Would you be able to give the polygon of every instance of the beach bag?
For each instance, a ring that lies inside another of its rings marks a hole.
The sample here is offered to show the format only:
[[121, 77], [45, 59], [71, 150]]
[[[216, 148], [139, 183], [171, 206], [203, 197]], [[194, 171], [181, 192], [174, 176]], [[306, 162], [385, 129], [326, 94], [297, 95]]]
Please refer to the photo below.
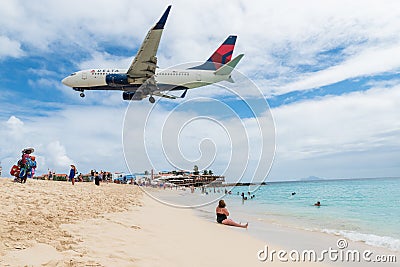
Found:
[[34, 161], [29, 157], [27, 158], [26, 159], [26, 166], [28, 170], [33, 169], [31, 168], [36, 168], [36, 161]]
[[10, 171], [10, 174], [13, 176], [18, 177], [20, 173], [20, 167], [17, 165], [13, 165]]

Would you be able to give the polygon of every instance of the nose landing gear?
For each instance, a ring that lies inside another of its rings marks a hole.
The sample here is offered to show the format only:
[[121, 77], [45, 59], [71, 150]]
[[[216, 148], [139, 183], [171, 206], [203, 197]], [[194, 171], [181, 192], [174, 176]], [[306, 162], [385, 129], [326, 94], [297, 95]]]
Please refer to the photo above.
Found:
[[149, 102], [151, 103], [155, 103], [155, 98], [152, 96], [149, 97]]
[[82, 91], [80, 94], [80, 97], [84, 98], [85, 96], [85, 95]]

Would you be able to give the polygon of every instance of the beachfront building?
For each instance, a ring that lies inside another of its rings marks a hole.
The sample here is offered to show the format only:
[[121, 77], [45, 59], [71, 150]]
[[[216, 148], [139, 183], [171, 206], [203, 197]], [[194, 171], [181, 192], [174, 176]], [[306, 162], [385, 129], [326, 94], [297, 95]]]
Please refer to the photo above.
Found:
[[198, 172], [195, 173], [193, 172], [182, 170], [177, 171], [162, 171], [155, 175], [154, 176], [154, 180], [164, 181], [164, 182], [179, 186], [191, 186], [198, 187], [207, 185], [211, 184], [216, 185], [220, 185], [225, 181], [225, 177], [211, 174], [202, 174]]

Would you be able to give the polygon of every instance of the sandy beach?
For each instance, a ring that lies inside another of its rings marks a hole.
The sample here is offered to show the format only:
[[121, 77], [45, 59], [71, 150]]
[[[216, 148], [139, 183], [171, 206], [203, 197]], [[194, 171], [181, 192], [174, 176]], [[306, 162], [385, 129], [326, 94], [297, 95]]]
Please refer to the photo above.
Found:
[[[278, 232], [268, 240], [257, 239], [252, 228], [248, 230], [224, 226], [197, 216], [193, 210], [173, 208], [160, 203], [149, 197], [136, 186], [111, 184], [102, 184], [98, 187], [91, 183], [77, 183], [73, 186], [66, 182], [28, 180], [27, 184], [17, 184], [8, 179], [0, 179], [0, 199], [1, 203], [0, 230], [1, 241], [0, 254], [0, 266], [243, 266], [288, 265], [279, 261], [263, 262], [258, 260], [257, 252], [265, 247], [267, 241], [270, 250], [283, 248], [274, 241], [284, 238], [290, 245], [290, 239], [294, 232], [270, 229]], [[303, 232], [297, 232], [295, 243], [305, 244], [316, 237]], [[319, 263], [296, 263], [296, 266], [323, 266]], [[320, 239], [320, 246], [326, 245], [329, 240]]]
[[[142, 194], [140, 190], [134, 188], [122, 187], [112, 184], [103, 184], [99, 187], [89, 183], [80, 183], [73, 186], [69, 183], [65, 182], [41, 181], [29, 179], [26, 184], [15, 183], [10, 179], [0, 179], [0, 233], [1, 239], [0, 248], [1, 266], [41, 265], [48, 259], [52, 261], [51, 255], [58, 255], [62, 251], [70, 250], [79, 240], [61, 228], [62, 224], [76, 223], [86, 219], [97, 218], [102, 214], [125, 211], [130, 207], [141, 205], [140, 199]], [[29, 258], [31, 252], [37, 259]], [[28, 258], [20, 257], [23, 255], [29, 256]], [[40, 253], [33, 253], [35, 251]]]

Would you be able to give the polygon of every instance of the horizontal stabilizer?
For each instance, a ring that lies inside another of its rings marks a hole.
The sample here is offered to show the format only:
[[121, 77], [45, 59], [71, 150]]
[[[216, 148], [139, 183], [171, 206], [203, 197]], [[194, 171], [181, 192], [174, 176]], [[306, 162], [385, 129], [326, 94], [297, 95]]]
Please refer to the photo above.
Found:
[[188, 89], [186, 89], [183, 94], [182, 94], [180, 98], [184, 98], [186, 96], [187, 90]]
[[187, 88], [180, 97], [173, 95], [166, 94], [159, 92], [152, 92], [154, 93], [152, 94], [157, 96], [166, 98], [171, 99], [184, 98], [186, 96], [187, 90]]
[[240, 54], [232, 60], [226, 64], [224, 65], [214, 72], [217, 75], [229, 75], [237, 65], [244, 55], [245, 54]]

